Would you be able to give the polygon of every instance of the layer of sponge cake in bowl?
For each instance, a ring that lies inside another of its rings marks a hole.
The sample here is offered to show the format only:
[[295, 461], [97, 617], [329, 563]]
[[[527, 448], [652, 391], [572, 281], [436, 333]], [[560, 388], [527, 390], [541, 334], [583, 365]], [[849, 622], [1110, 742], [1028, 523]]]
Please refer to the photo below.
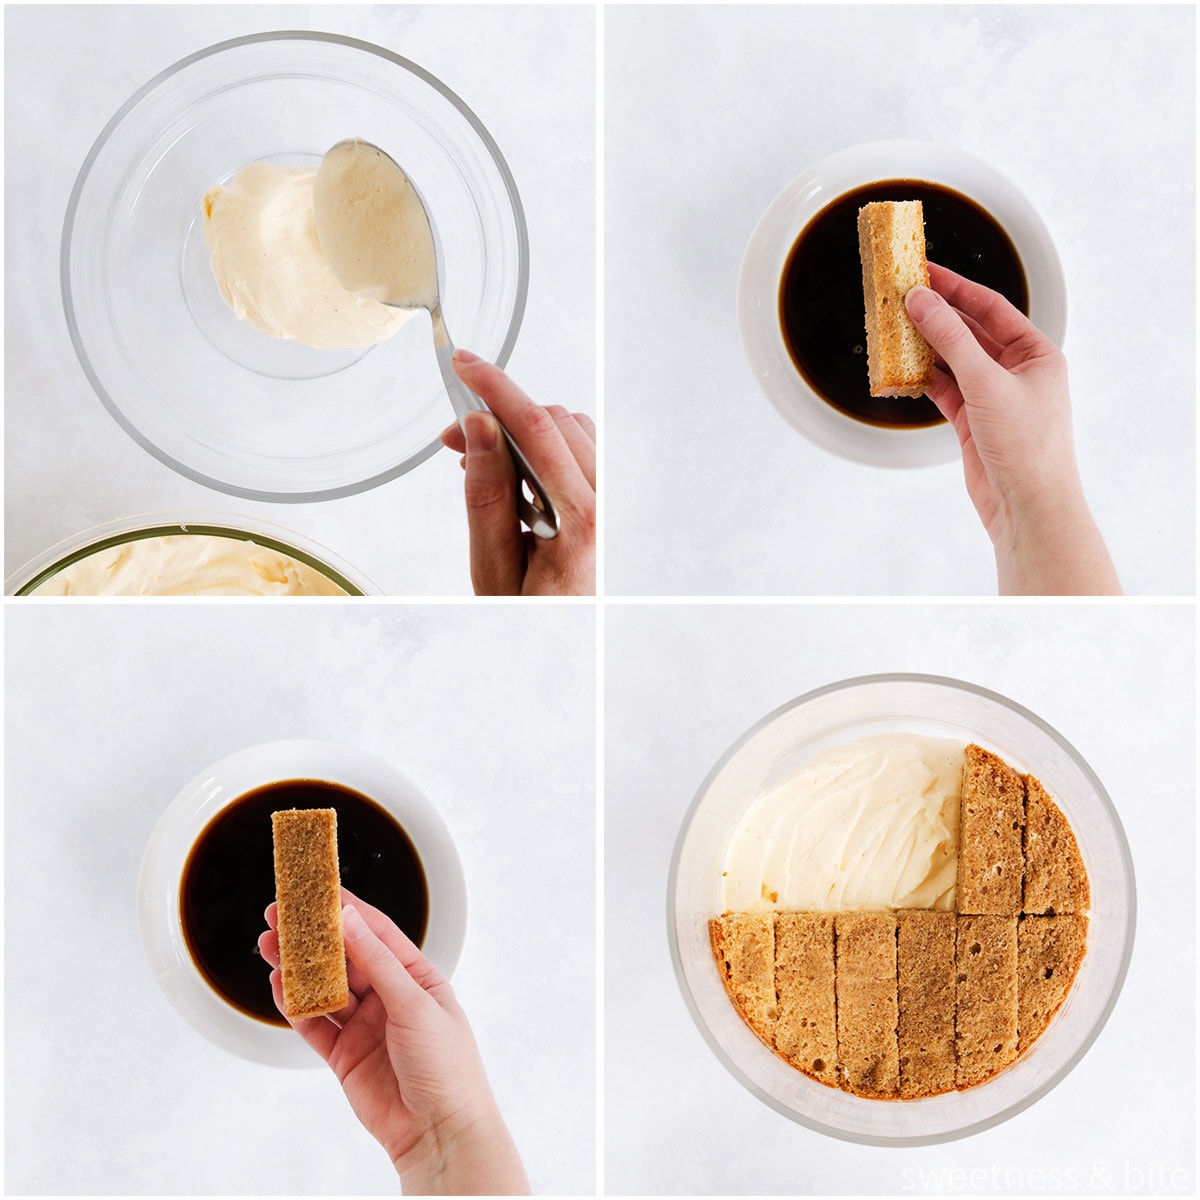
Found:
[[[819, 1081], [869, 1099], [919, 1099], [983, 1084], [1033, 1046], [1069, 993], [1085, 953], [1090, 885], [1071, 826], [1037, 779], [1023, 774], [977, 744], [894, 735], [849, 743], [812, 760], [751, 807], [730, 846], [722, 885], [726, 897], [751, 896], [752, 911], [727, 910], [709, 923], [714, 959], [733, 1005], [762, 1042], [796, 1069]], [[740, 875], [763, 880], [757, 898]], [[859, 876], [876, 876], [883, 889], [871, 891]], [[895, 886], [919, 877], [926, 891]], [[808, 911], [794, 911], [793, 896], [809, 900]], [[951, 886], [929, 890], [929, 877]], [[774, 844], [788, 848], [781, 863]], [[1035, 837], [1026, 838], [1031, 812]]]

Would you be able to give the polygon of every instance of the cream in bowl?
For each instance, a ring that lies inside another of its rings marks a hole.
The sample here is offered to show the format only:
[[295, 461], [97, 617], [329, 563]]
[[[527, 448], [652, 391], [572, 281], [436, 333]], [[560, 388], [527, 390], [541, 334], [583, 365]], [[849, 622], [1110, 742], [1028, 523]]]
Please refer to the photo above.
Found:
[[244, 539], [220, 535], [172, 534], [119, 542], [81, 557], [61, 567], [28, 594], [40, 596], [157, 596], [206, 595], [234, 596], [303, 595], [346, 595], [346, 590], [323, 573], [275, 549]]
[[822, 912], [894, 909], [953, 909], [963, 757], [962, 743], [907, 733], [894, 733], [860, 740], [819, 754], [755, 799], [742, 816], [728, 846], [721, 875], [722, 906], [729, 911], [785, 910]]
[[313, 185], [318, 170], [257, 162], [246, 165], [226, 184], [214, 185], [203, 197], [204, 231], [214, 278], [222, 296], [236, 316], [266, 335], [302, 343], [318, 350], [372, 346], [395, 335], [412, 314], [348, 291], [338, 280], [321, 245], [313, 203]]
[[94, 529], [53, 547], [16, 573], [7, 584], [7, 593], [45, 597], [82, 596], [332, 596], [361, 595], [375, 589], [331, 553], [286, 530], [275, 530], [261, 523], [235, 525], [220, 518], [203, 518], [198, 521], [134, 518]]

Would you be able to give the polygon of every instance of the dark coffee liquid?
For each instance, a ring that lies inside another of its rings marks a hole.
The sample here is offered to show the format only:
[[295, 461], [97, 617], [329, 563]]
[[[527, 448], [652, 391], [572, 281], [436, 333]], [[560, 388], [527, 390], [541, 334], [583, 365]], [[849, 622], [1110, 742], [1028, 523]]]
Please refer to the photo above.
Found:
[[934, 425], [943, 419], [928, 398], [876, 398], [869, 395], [862, 271], [858, 248], [857, 216], [859, 208], [872, 201], [922, 200], [928, 259], [1003, 294], [1015, 306], [1028, 315], [1028, 289], [1020, 259], [1010, 239], [993, 217], [968, 197], [936, 184], [912, 180], [892, 180], [866, 185], [836, 198], [813, 218], [799, 236], [790, 253], [782, 277], [779, 299], [780, 324], [793, 362], [814, 391], [834, 407], [859, 421], [878, 426], [906, 428]]
[[258, 937], [267, 927], [263, 913], [275, 897], [271, 813], [282, 809], [331, 808], [337, 811], [338, 849], [341, 882], [354, 894], [386, 913], [419, 946], [425, 937], [429, 905], [425, 873], [411, 840], [392, 816], [368, 797], [334, 783], [310, 780], [277, 781], [243, 795], [218, 813], [206, 826], [189, 853], [182, 875], [180, 908], [184, 936], [192, 958], [212, 987], [228, 1002], [249, 1015], [274, 1024], [286, 1025], [274, 1004], [269, 980], [270, 968], [258, 952]]

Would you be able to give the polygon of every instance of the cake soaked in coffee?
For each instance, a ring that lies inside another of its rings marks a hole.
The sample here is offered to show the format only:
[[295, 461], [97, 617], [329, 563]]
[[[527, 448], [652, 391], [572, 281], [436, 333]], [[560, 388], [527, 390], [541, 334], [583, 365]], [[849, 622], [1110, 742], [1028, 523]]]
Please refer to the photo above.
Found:
[[863, 278], [869, 387], [872, 397], [922, 397], [935, 379], [934, 352], [909, 318], [904, 301], [909, 291], [916, 286], [929, 286], [922, 202], [915, 201], [871, 202], [858, 211], [859, 247]]
[[341, 892], [337, 845], [337, 815], [335, 809], [283, 809], [272, 814], [278, 945], [285, 1013], [290, 1018], [310, 1018], [338, 1011], [349, 1003], [349, 994], [344, 941], [341, 925]]
[[[708, 923], [715, 963], [735, 1008], [758, 1037], [790, 1065], [816, 1080], [870, 1099], [918, 1099], [982, 1084], [1026, 1052], [1048, 1026], [1068, 994], [1085, 955], [1090, 894], [1086, 869], [1070, 824], [1036, 778], [1019, 773], [990, 752], [972, 744], [964, 749], [958, 826], [957, 882], [952, 907], [879, 911], [795, 912], [766, 907], [761, 911], [728, 912]], [[817, 758], [827, 797], [831, 757]], [[868, 739], [861, 754], [872, 762], [880, 741]], [[932, 742], [917, 746], [931, 759], [944, 743]], [[841, 835], [824, 843], [841, 853], [849, 843]], [[907, 788], [920, 782], [909, 762]], [[944, 781], [944, 766], [931, 776]]]
[[301, 779], [272, 783], [241, 796], [219, 812], [203, 830], [186, 859], [181, 882], [180, 911], [183, 934], [190, 956], [212, 988], [227, 1002], [247, 1015], [278, 1026], [286, 1023], [274, 1004], [267, 966], [258, 951], [258, 938], [265, 928], [264, 911], [276, 897], [271, 814], [283, 809], [333, 809], [336, 813], [337, 855], [342, 883], [363, 900], [386, 913], [419, 946], [425, 937], [429, 910], [428, 888], [422, 863], [408, 834], [382, 806], [356, 791], [331, 782]]
[[780, 328], [793, 363], [817, 395], [846, 415], [867, 424], [893, 428], [917, 428], [942, 422], [939, 411], [928, 398], [872, 397], [868, 378], [861, 264], [859, 254], [858, 211], [869, 202], [921, 201], [928, 260], [999, 292], [1025, 314], [1029, 311], [1028, 288], [1020, 258], [1010, 238], [992, 215], [962, 193], [924, 180], [898, 179], [868, 184], [834, 198], [807, 223], [789, 253], [781, 280], [778, 302]]
[[951, 1090], [955, 1087], [956, 948], [957, 920], [955, 913], [927, 910], [908, 910], [897, 913], [897, 1049], [900, 1072], [899, 1093], [901, 1099], [915, 1099]]

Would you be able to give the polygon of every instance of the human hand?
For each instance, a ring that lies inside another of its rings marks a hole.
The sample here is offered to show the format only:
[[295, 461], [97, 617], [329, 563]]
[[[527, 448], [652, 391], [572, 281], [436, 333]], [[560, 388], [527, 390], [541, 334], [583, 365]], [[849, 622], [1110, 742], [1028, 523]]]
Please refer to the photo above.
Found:
[[[351, 997], [347, 1008], [326, 1016], [289, 1022], [333, 1070], [359, 1120], [390, 1155], [406, 1194], [528, 1194], [529, 1188], [517, 1151], [495, 1104], [471, 1030], [448, 982], [389, 917], [342, 888], [343, 922]], [[284, 1013], [277, 928], [277, 907], [273, 902], [265, 912], [269, 929], [259, 937], [260, 952], [273, 969], [270, 977], [276, 1006]]]
[[466, 415], [465, 431], [456, 423], [440, 434], [444, 445], [463, 455], [472, 581], [477, 594], [508, 595], [576, 595], [595, 594], [596, 464], [596, 429], [586, 414], [572, 414], [560, 406], [540, 407], [531, 400], [499, 368], [464, 350], [455, 350], [453, 362], [456, 373], [499, 417], [542, 481], [560, 513], [560, 530], [556, 538], [545, 541], [523, 530], [516, 512], [515, 490], [518, 485], [514, 466], [499, 426], [491, 413], [475, 412]]
[[905, 298], [909, 316], [938, 356], [934, 381], [927, 393], [959, 436], [969, 495], [995, 547], [1001, 593], [1040, 594], [1119, 594], [1120, 588], [1110, 557], [1086, 505], [1075, 459], [1065, 358], [1058, 347], [1000, 294], [930, 262], [930, 288], [914, 287]]

